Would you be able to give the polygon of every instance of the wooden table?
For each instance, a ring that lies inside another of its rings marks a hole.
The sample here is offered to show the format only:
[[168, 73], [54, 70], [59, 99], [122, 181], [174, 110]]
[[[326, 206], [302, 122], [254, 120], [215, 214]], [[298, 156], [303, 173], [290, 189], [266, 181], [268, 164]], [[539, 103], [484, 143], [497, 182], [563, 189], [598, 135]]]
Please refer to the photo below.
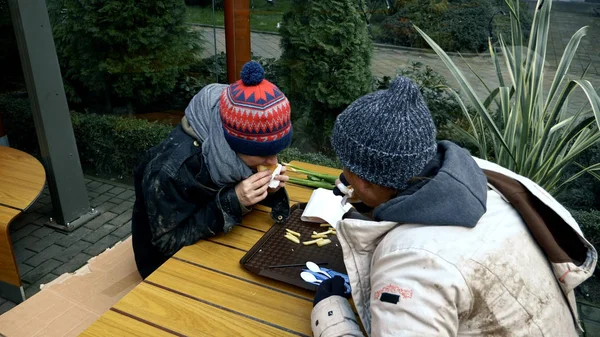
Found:
[[[182, 249], [90, 326], [81, 336], [273, 336], [312, 336], [310, 318], [314, 293], [250, 273], [241, 267], [239, 260], [262, 236], [275, 223], [270, 218], [267, 208], [256, 206], [254, 211], [244, 217], [242, 225], [235, 227], [230, 233], [202, 241]], [[288, 184], [287, 189], [292, 203], [307, 202], [312, 193], [311, 189]], [[301, 163], [292, 163], [319, 172], [339, 175], [339, 170]]]
[[31, 155], [9, 147], [0, 146], [0, 295], [15, 302], [22, 302], [25, 298], [10, 238], [9, 229], [10, 223], [36, 200], [40, 194], [45, 184], [45, 170], [39, 161]]

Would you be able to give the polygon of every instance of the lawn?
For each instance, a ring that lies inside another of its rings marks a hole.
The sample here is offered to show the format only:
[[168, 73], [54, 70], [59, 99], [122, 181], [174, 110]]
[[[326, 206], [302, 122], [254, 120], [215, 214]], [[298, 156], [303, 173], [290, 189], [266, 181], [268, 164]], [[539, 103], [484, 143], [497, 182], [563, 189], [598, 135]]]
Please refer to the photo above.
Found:
[[[256, 30], [274, 32], [278, 32], [277, 23], [282, 21], [283, 13], [289, 9], [292, 0], [275, 0], [273, 5], [264, 0], [254, 0], [254, 8], [251, 8], [250, 21], [251, 29]], [[187, 6], [187, 23], [194, 23], [211, 25], [213, 24], [212, 7]], [[224, 15], [223, 11], [215, 11], [215, 20], [216, 26], [224, 26]]]

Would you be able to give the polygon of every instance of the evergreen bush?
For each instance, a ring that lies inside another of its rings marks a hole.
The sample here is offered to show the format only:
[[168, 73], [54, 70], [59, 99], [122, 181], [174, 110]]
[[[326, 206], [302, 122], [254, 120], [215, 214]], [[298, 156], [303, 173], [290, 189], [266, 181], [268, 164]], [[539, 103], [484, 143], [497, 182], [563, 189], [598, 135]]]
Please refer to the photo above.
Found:
[[290, 11], [284, 14], [282, 25], [280, 29], [282, 53], [280, 64], [282, 71], [280, 87], [291, 101], [293, 119], [300, 122], [295, 125], [295, 132], [305, 133], [317, 151], [329, 149], [329, 138], [334, 121], [338, 114], [353, 101], [371, 90], [372, 78], [370, 71], [370, 64], [372, 53], [372, 47], [363, 13], [358, 2], [353, 0], [293, 0]]
[[185, 22], [186, 7], [184, 1], [178, 0], [149, 1], [121, 0], [48, 0], [55, 41], [68, 96], [72, 102], [85, 101], [86, 105], [98, 102], [105, 112], [112, 111], [112, 105], [129, 106], [148, 104], [161, 94], [170, 92], [174, 87], [179, 74], [191, 64], [197, 61], [200, 49], [200, 35], [193, 32]]

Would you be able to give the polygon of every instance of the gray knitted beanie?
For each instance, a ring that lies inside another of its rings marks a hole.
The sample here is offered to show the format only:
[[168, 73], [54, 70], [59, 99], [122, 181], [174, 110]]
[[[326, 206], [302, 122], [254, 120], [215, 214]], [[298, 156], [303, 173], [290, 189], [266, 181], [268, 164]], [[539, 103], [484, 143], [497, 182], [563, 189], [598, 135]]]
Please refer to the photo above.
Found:
[[435, 155], [437, 150], [436, 137], [436, 129], [429, 110], [416, 84], [406, 77], [397, 77], [391, 84], [389, 90], [381, 90], [359, 98], [337, 117], [332, 136], [332, 146], [344, 167], [364, 180], [383, 186], [403, 190], [408, 186], [408, 180], [419, 174]]

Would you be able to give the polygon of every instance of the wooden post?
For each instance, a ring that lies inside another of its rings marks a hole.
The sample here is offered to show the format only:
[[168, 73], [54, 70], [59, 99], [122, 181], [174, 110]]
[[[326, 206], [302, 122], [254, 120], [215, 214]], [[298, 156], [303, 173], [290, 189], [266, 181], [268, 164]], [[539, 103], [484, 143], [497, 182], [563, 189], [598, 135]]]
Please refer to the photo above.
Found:
[[239, 79], [240, 73], [243, 66], [247, 62], [251, 60], [250, 14], [249, 0], [225, 0], [224, 5], [226, 48], [227, 72], [227, 78], [229, 83], [233, 83]]

